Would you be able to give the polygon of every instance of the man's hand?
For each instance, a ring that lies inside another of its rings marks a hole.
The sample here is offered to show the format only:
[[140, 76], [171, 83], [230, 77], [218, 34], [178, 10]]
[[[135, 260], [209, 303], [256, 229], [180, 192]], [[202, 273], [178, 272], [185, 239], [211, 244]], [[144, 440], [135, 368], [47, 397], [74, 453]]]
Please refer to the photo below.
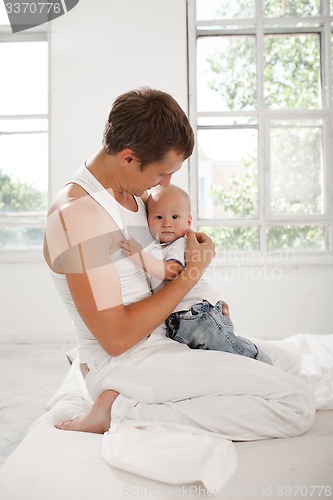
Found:
[[186, 232], [187, 240], [187, 244], [185, 254], [186, 268], [190, 267], [195, 270], [201, 275], [202, 275], [213, 259], [215, 255], [215, 245], [211, 238], [207, 235], [203, 233], [193, 232], [190, 228]]

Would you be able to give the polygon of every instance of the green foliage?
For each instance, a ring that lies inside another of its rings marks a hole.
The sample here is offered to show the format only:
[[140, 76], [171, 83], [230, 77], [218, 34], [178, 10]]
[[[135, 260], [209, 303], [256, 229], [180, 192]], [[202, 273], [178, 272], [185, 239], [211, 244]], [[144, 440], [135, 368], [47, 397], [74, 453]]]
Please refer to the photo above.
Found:
[[275, 0], [264, 0], [264, 11], [265, 15], [271, 17], [294, 16], [312, 16], [320, 14], [320, 0], [284, 0], [283, 2]]
[[14, 180], [0, 169], [0, 211], [18, 212], [33, 211], [42, 211], [46, 209], [46, 194], [27, 184], [19, 180]]
[[322, 166], [321, 151], [322, 139], [320, 127], [306, 128], [289, 128], [271, 129], [271, 206], [274, 214], [306, 214], [310, 215], [322, 212]]
[[274, 109], [318, 109], [320, 106], [320, 70], [319, 47], [319, 37], [312, 35], [275, 35], [265, 37], [264, 47], [265, 55], [264, 80], [264, 90], [265, 102], [268, 107]]
[[254, 157], [243, 158], [242, 164], [245, 168], [245, 174], [240, 177], [232, 176], [230, 180], [230, 186], [226, 189], [215, 184], [211, 186], [210, 194], [214, 199], [217, 205], [222, 206], [224, 210], [239, 218], [250, 218], [256, 217], [258, 210], [258, 185], [256, 167], [256, 161]]
[[[28, 184], [18, 180], [14, 180], [0, 169], [0, 212], [27, 212], [44, 211], [46, 208], [46, 193], [41, 192]], [[44, 227], [4, 227], [0, 229], [0, 248], [27, 248], [40, 247], [43, 239]]]
[[[256, 162], [255, 158], [250, 157], [242, 161], [246, 173], [240, 177], [231, 176], [230, 183], [227, 189], [213, 184], [210, 191], [217, 205], [221, 206], [231, 215], [238, 218], [248, 218], [255, 217], [257, 213], [258, 197]], [[233, 251], [239, 249], [253, 251], [258, 250], [259, 245], [258, 234], [258, 228], [254, 227], [226, 227], [222, 228], [210, 227], [205, 227], [200, 229], [212, 237], [217, 247], [223, 251]]]
[[200, 231], [204, 232], [210, 236], [214, 240], [216, 247], [223, 251], [234, 251], [240, 249], [246, 251], [254, 251], [258, 250], [258, 228], [254, 227], [226, 227], [222, 228], [212, 227], [200, 227]]
[[[215, 185], [211, 186], [211, 194], [215, 199], [217, 203], [233, 214], [236, 218], [250, 218], [257, 210], [257, 203], [256, 199], [257, 191], [257, 178], [254, 169], [249, 168], [244, 176], [237, 180], [231, 178], [231, 185], [227, 190]], [[319, 226], [292, 226], [272, 226], [267, 229], [267, 249], [270, 250], [323, 250], [323, 229]], [[259, 241], [258, 228], [254, 227], [226, 227], [222, 228], [210, 227], [199, 228], [212, 237], [216, 245], [220, 250], [227, 251], [233, 250], [254, 251], [259, 249]], [[307, 200], [303, 200], [305, 204]]]
[[321, 227], [315, 226], [280, 226], [269, 228], [267, 232], [267, 244], [268, 250], [286, 250], [290, 249], [295, 250], [323, 250], [324, 245], [323, 230]]
[[[211, 186], [211, 194], [215, 199], [217, 203], [233, 214], [236, 218], [250, 218], [257, 210], [257, 177], [254, 168], [249, 168], [254, 165], [254, 159], [248, 161], [248, 169], [244, 176], [236, 181], [234, 177], [231, 180], [231, 185], [227, 190], [215, 185]], [[292, 226], [272, 226], [267, 229], [267, 250], [322, 250], [324, 241], [323, 234], [323, 229], [319, 226]], [[229, 250], [258, 250], [259, 244], [258, 229], [255, 227], [226, 227], [222, 228], [210, 227], [200, 228], [212, 237], [218, 248], [224, 251]], [[296, 206], [305, 208], [308, 200], [304, 199]], [[282, 198], [282, 208], [285, 200]], [[283, 177], [281, 183], [283, 186]]]
[[224, 18], [253, 17], [255, 9], [254, 8], [254, 0], [237, 0], [239, 1], [231, 0], [223, 0], [223, 2], [216, 14], [217, 19], [219, 17]]
[[237, 36], [229, 38], [223, 42], [223, 50], [213, 52], [207, 59], [211, 70], [211, 74], [207, 84], [209, 88], [223, 97], [229, 110], [250, 110], [255, 108], [257, 100], [256, 95], [256, 77], [255, 40], [254, 36]]
[[[292, 17], [309, 16], [314, 16], [320, 14], [320, 0], [283, 0], [263, 0], [264, 8], [264, 15], [268, 17], [281, 17], [288, 16]], [[227, 18], [240, 18], [253, 17], [255, 9], [255, 0], [223, 0], [219, 9], [217, 10], [216, 17]]]
[[[319, 38], [314, 35], [274, 35], [265, 37], [264, 50], [265, 61], [264, 68], [264, 96], [267, 107], [274, 109], [318, 109], [320, 105], [320, 77]], [[256, 90], [257, 82], [255, 36], [234, 36], [221, 40], [221, 50], [216, 50], [207, 57], [211, 72], [207, 84], [209, 88], [223, 97], [229, 110], [248, 110], [257, 108], [257, 95]]]

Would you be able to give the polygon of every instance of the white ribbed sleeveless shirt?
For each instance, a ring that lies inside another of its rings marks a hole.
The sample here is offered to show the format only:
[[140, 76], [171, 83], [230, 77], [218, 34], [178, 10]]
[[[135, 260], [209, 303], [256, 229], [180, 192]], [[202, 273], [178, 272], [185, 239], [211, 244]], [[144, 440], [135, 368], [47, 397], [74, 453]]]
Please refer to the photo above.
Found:
[[[79, 185], [101, 206], [107, 211], [126, 238], [134, 237], [145, 249], [151, 243], [153, 239], [150, 233], [147, 221], [146, 209], [142, 199], [134, 196], [137, 206], [137, 211], [133, 212], [119, 204], [111, 194], [103, 187], [86, 166], [82, 165], [69, 183], [74, 183]], [[92, 334], [88, 329], [78, 313], [70, 292], [65, 275], [51, 271], [52, 278], [59, 293], [72, 319], [78, 344], [81, 363], [92, 361], [105, 356], [105, 352]], [[120, 249], [109, 257], [117, 269], [121, 283], [123, 304], [126, 305], [141, 300], [151, 295], [151, 290], [144, 271], [134, 264], [131, 259], [125, 258]]]

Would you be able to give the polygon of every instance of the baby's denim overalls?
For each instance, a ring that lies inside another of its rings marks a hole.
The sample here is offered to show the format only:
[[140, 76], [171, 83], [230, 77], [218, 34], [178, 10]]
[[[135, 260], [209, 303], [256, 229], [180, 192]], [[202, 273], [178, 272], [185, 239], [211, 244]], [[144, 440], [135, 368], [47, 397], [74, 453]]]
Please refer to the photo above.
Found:
[[234, 327], [230, 318], [222, 314], [222, 302], [218, 301], [214, 307], [208, 301], [205, 300], [192, 306], [190, 310], [172, 313], [166, 320], [167, 332], [168, 337], [181, 343], [185, 343], [191, 348], [196, 349], [217, 350], [245, 356], [270, 364], [272, 364], [270, 357], [248, 339], [234, 334]]

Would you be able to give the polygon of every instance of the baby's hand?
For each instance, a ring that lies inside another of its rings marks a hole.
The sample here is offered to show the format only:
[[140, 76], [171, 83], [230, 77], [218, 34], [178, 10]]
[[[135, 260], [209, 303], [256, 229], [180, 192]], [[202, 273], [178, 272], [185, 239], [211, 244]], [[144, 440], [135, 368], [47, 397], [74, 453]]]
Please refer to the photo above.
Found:
[[124, 240], [119, 243], [120, 247], [122, 248], [122, 252], [127, 256], [132, 256], [141, 252], [142, 252], [142, 245], [141, 245], [133, 238], [125, 240]]
[[230, 318], [230, 313], [229, 306], [226, 302], [222, 301], [222, 314]]

